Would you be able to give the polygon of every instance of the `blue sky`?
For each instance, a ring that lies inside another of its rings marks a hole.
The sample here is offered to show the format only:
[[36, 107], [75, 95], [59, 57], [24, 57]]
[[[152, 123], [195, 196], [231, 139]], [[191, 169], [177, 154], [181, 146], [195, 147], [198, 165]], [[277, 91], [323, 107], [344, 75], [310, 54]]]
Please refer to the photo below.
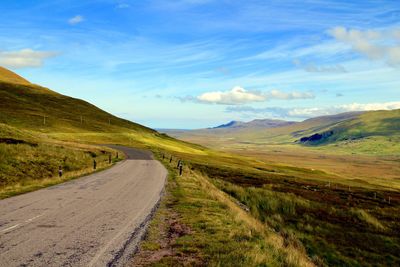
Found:
[[313, 0], [306, 1], [166, 0], [51, 0], [2, 0], [0, 7], [0, 65], [11, 69], [35, 83], [48, 87], [61, 93], [86, 100], [116, 115], [156, 128], [197, 128], [214, 126], [232, 120], [251, 120], [257, 118], [273, 118], [300, 120], [310, 117], [354, 110], [400, 109], [400, 3], [396, 1], [350, 1]]

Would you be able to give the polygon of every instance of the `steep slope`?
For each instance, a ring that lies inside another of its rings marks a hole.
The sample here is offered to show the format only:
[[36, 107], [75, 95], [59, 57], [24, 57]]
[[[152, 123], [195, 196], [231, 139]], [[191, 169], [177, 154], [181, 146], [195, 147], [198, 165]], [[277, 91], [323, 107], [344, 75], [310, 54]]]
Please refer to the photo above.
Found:
[[85, 101], [62, 95], [48, 89], [39, 86], [27, 84], [19, 84], [0, 82], [0, 99], [2, 99], [0, 106], [0, 123], [2, 123], [27, 129], [46, 131], [70, 132], [93, 131], [108, 132], [117, 131], [121, 128], [123, 128], [150, 133], [154, 133], [155, 131], [135, 123], [121, 119], [110, 114]]
[[0, 81], [17, 84], [30, 84], [29, 81], [28, 81], [15, 73], [11, 71], [0, 66]]

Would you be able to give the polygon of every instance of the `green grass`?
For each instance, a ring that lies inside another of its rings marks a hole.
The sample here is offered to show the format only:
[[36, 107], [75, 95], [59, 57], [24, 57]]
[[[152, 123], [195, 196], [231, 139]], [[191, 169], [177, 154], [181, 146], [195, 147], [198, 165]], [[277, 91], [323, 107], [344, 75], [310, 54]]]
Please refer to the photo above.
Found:
[[[28, 132], [11, 127], [6, 125], [0, 124], [0, 137], [4, 139], [18, 141], [17, 144], [0, 143], [0, 198], [3, 198], [31, 191], [66, 181], [93, 172], [93, 161], [96, 160], [98, 170], [111, 166], [109, 163], [109, 155], [111, 155], [115, 162], [116, 151], [107, 147], [103, 147], [67, 142], [63, 142], [46, 138], [41, 138], [32, 132]], [[59, 178], [58, 170], [60, 165], [63, 170], [63, 177]], [[120, 154], [120, 159], [124, 156]]]

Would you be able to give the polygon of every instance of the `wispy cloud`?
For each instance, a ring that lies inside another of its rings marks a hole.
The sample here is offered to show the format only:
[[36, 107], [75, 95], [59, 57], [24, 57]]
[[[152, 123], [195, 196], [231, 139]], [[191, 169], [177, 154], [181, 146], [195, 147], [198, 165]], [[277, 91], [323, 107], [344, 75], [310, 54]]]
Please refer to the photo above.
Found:
[[305, 64], [300, 61], [301, 60], [296, 59], [294, 61], [293, 59], [293, 64], [298, 67], [308, 72], [315, 73], [346, 73], [347, 71], [343, 66], [339, 64], [331, 65], [323, 65], [319, 66], [312, 63]]
[[245, 114], [251, 117], [260, 116], [278, 118], [304, 119], [318, 116], [331, 115], [339, 113], [355, 111], [389, 110], [400, 109], [400, 101], [396, 101], [392, 102], [372, 103], [355, 103], [322, 107], [299, 107], [293, 108], [271, 107], [257, 108], [249, 106], [233, 106], [227, 107], [225, 111], [231, 113], [238, 113]]
[[18, 51], [0, 51], [0, 65], [10, 68], [17, 69], [21, 68], [34, 67], [41, 67], [46, 59], [56, 56], [57, 54], [56, 52], [42, 51], [37, 51], [30, 49], [23, 49]]
[[315, 98], [314, 94], [310, 92], [284, 92], [277, 90], [272, 90], [264, 94], [267, 98], [268, 99], [280, 99], [284, 100], [303, 99], [311, 99]]
[[68, 23], [71, 25], [75, 25], [80, 23], [84, 21], [84, 17], [80, 15], [77, 15], [73, 17], [68, 20]]
[[390, 31], [369, 30], [363, 31], [351, 29], [348, 29], [344, 27], [335, 27], [328, 31], [336, 40], [343, 42], [350, 45], [354, 51], [366, 56], [372, 60], [382, 60], [391, 65], [400, 65], [400, 44], [398, 38], [399, 33], [399, 29], [389, 30]]

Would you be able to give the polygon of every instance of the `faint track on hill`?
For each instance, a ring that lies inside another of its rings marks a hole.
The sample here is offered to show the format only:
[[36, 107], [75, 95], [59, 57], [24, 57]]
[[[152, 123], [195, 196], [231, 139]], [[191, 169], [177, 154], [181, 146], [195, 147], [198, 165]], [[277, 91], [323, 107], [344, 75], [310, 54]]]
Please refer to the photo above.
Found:
[[51, 187], [0, 201], [0, 266], [119, 266], [124, 264], [132, 255], [159, 200], [164, 187], [167, 171], [158, 161], [153, 160], [149, 152], [124, 147], [112, 146], [122, 151], [128, 156], [126, 160], [107, 170]]

